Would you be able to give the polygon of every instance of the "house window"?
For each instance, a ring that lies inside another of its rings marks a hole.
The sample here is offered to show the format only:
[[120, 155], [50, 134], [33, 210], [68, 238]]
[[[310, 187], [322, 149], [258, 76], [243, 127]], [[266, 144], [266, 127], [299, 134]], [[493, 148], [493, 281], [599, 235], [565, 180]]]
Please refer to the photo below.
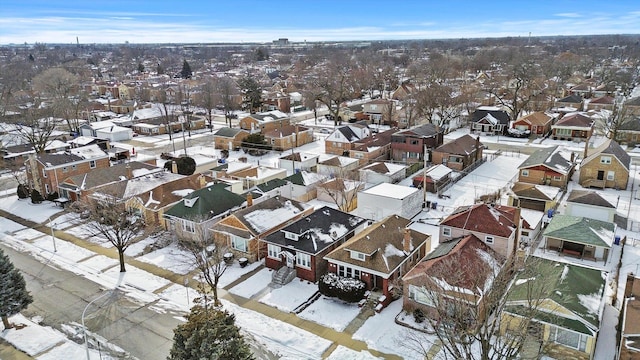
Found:
[[231, 245], [233, 249], [243, 252], [247, 252], [248, 246], [248, 240], [246, 239], [235, 236], [232, 235], [231, 240]]
[[609, 156], [601, 156], [600, 161], [601, 164], [611, 164], [612, 160], [613, 159]]
[[561, 179], [561, 177], [559, 176], [554, 176], [553, 179], [555, 181], [560, 181]]
[[47, 178], [47, 173], [45, 169], [42, 169], [42, 173], [44, 178]]
[[290, 239], [296, 241], [298, 240], [298, 235], [294, 233], [288, 232], [285, 231], [284, 234], [286, 239]]
[[428, 306], [435, 307], [435, 295], [433, 292], [429, 291], [424, 288], [413, 285], [409, 285], [409, 298], [417, 302]]
[[606, 179], [610, 181], [613, 181], [615, 177], [615, 172], [613, 171], [609, 171], [608, 170]]
[[571, 129], [561, 128], [557, 128], [555, 134], [559, 136], [571, 136], [572, 132], [572, 130]]
[[522, 176], [524, 177], [528, 177], [529, 175], [529, 170], [522, 170]]
[[94, 160], [90, 160], [90, 167], [91, 169], [96, 168], [96, 161]]
[[412, 140], [411, 141], [411, 145], [418, 145], [419, 141], [418, 143], [418, 140], [414, 140], [416, 139]]
[[451, 228], [448, 227], [444, 227], [443, 230], [443, 236], [451, 236]]
[[350, 252], [350, 257], [353, 259], [358, 259], [356, 260], [364, 261], [365, 259], [365, 254], [359, 252], [353, 251]]
[[183, 230], [190, 233], [194, 233], [195, 231], [195, 224], [191, 221], [186, 220], [182, 220], [182, 224]]
[[296, 260], [296, 262], [297, 266], [309, 269], [311, 268], [311, 256], [308, 254], [301, 253], [297, 253]]
[[270, 258], [279, 259], [279, 256], [281, 249], [279, 246], [268, 244], [268, 257]]
[[489, 244], [492, 244], [494, 241], [494, 237], [492, 236], [485, 236], [485, 242]]
[[550, 340], [562, 345], [575, 349], [585, 352], [586, 348], [587, 337], [586, 335], [553, 326], [551, 326], [550, 331]]

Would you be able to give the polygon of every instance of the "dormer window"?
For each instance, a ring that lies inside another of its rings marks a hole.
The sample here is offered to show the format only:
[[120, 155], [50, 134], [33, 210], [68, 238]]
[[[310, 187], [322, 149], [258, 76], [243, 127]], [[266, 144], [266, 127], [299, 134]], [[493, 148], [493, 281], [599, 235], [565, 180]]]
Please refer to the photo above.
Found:
[[185, 206], [190, 208], [193, 207], [193, 206], [198, 199], [200, 197], [193, 197], [195, 198], [187, 199], [185, 197], [184, 202], [184, 204]]
[[354, 259], [362, 261], [365, 261], [366, 255], [363, 253], [355, 251], [350, 251], [350, 256], [353, 260]]
[[609, 156], [601, 156], [600, 160], [601, 164], [611, 164], [612, 160], [613, 159]]
[[291, 232], [283, 231], [286, 239], [295, 240], [293, 241], [298, 241], [299, 238], [297, 234]]

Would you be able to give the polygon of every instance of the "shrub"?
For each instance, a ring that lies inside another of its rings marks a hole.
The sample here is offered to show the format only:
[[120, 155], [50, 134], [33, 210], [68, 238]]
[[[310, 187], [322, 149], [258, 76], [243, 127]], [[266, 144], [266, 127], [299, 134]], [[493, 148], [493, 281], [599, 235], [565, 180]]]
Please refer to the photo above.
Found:
[[425, 320], [425, 316], [421, 309], [415, 309], [413, 312], [413, 316], [416, 323], [421, 323]]
[[19, 184], [17, 188], [17, 194], [18, 198], [23, 199], [24, 199], [30, 196], [29, 190], [27, 186], [23, 184]]
[[363, 298], [366, 291], [366, 284], [360, 280], [346, 277], [341, 277], [333, 273], [328, 273], [321, 276], [319, 283], [319, 290], [321, 294], [330, 297], [336, 297], [347, 302], [357, 302]]
[[41, 204], [44, 199], [41, 194], [37, 190], [33, 190], [31, 193], [31, 199], [32, 203], [37, 204]]
[[52, 192], [47, 195], [47, 200], [49, 201], [53, 201], [59, 198], [59, 196], [57, 192]]

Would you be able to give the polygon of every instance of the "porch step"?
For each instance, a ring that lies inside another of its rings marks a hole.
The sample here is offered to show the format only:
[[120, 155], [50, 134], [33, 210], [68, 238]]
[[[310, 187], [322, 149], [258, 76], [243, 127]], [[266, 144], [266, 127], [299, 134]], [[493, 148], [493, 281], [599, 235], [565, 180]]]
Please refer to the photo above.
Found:
[[277, 271], [273, 273], [272, 278], [272, 283], [277, 286], [282, 286], [292, 281], [296, 277], [296, 273], [294, 269], [284, 266]]

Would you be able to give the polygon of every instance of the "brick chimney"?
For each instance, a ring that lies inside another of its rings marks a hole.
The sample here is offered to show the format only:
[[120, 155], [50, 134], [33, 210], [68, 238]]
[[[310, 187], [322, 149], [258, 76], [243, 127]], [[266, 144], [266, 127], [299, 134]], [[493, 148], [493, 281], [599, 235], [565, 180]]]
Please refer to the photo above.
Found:
[[249, 192], [246, 197], [247, 207], [249, 207], [253, 205], [253, 198], [251, 193]]
[[411, 230], [408, 228], [404, 228], [403, 237], [403, 243], [402, 241], [403, 251], [407, 254], [408, 254], [412, 251], [411, 236]]
[[206, 186], [207, 182], [204, 174], [200, 174], [198, 177], [199, 183], [200, 188], [204, 188]]
[[126, 168], [126, 176], [128, 180], [134, 179], [133, 178], [133, 173], [132, 169], [128, 163], [125, 168]]
[[624, 294], [624, 298], [628, 298], [634, 295], [633, 292], [633, 286], [635, 278], [635, 277], [634, 273], [629, 273], [627, 276], [625, 290]]
[[172, 159], [171, 172], [175, 174], [176, 173], [178, 173], [177, 163], [174, 159], [173, 161]]

